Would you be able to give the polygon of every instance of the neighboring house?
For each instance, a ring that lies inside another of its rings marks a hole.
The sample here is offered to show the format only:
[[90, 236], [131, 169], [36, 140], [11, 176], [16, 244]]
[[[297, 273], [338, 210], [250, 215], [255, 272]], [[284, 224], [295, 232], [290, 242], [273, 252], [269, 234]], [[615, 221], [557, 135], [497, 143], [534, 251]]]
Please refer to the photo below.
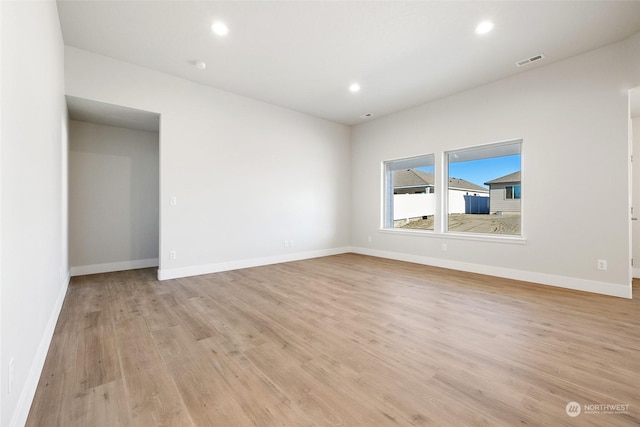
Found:
[[[393, 170], [394, 201], [393, 206], [393, 221], [406, 221], [434, 215], [435, 211], [435, 196], [434, 189], [435, 183], [433, 174], [414, 169]], [[489, 197], [489, 190], [483, 187], [462, 179], [450, 178], [448, 198], [449, 204], [449, 213], [466, 213], [465, 208], [469, 204], [465, 202], [465, 198], [470, 196]]]
[[490, 213], [494, 214], [498, 212], [505, 213], [520, 213], [521, 209], [521, 171], [512, 173], [484, 183], [489, 186], [490, 198]]
[[434, 192], [434, 175], [415, 169], [393, 170], [393, 176], [394, 194], [428, 194]]

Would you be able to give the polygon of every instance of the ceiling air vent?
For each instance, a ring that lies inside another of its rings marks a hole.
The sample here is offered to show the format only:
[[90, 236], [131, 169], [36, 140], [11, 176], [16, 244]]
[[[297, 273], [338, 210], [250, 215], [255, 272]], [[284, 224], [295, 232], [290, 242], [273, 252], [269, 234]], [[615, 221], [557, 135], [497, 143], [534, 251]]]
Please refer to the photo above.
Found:
[[529, 58], [516, 62], [517, 67], [521, 67], [540, 60], [544, 59], [544, 54], [539, 54]]

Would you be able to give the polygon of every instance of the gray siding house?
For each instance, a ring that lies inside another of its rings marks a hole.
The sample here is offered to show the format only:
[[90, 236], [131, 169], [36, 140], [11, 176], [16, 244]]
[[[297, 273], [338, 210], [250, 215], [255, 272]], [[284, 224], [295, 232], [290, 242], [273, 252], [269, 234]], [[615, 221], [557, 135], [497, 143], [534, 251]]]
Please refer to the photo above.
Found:
[[494, 214], [498, 212], [507, 213], [520, 213], [521, 209], [521, 171], [512, 173], [484, 183], [489, 186], [490, 200], [490, 213]]

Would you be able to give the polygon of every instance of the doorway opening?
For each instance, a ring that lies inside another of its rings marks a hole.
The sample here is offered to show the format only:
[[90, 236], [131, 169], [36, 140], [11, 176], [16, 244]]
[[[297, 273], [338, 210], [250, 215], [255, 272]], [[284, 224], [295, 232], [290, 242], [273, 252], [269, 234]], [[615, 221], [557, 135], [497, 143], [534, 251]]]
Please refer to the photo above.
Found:
[[71, 276], [159, 266], [159, 114], [75, 97], [67, 96], [67, 104], [69, 112], [69, 151], [68, 165], [69, 259]]

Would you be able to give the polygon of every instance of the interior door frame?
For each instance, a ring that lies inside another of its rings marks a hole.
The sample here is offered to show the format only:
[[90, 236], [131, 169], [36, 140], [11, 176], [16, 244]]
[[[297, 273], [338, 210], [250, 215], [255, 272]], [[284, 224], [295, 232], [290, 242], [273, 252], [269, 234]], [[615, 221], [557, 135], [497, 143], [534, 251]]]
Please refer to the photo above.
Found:
[[[632, 99], [640, 96], [640, 86], [629, 89], [628, 94], [628, 160], [629, 180], [628, 184], [629, 192], [629, 246], [630, 261], [629, 268], [629, 282], [633, 292], [632, 282], [634, 277], [640, 278], [640, 256], [638, 253], [634, 258], [634, 232], [633, 233], [634, 223], [636, 223], [636, 227], [640, 227], [640, 222], [635, 219], [640, 217], [640, 205], [634, 210], [634, 200], [633, 196], [634, 186], [634, 180], [633, 167], [634, 161], [633, 157], [634, 153], [634, 139], [632, 109]], [[636, 129], [636, 132], [640, 132], [640, 129]], [[635, 257], [638, 259], [634, 262]]]

